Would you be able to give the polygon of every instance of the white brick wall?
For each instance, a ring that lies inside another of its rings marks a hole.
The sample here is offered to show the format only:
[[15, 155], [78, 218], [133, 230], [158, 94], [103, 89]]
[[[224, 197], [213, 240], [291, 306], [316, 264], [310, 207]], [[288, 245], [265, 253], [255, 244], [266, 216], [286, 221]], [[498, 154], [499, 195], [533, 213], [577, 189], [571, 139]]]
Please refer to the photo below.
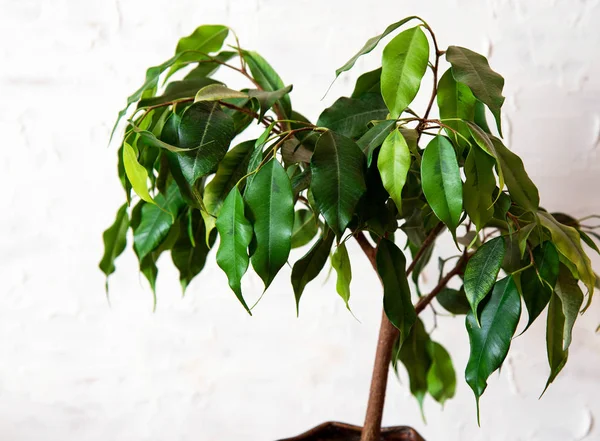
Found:
[[[182, 300], [176, 274], [166, 256], [160, 264], [158, 312], [151, 313], [151, 293], [137, 274], [134, 254], [128, 251], [118, 262], [119, 271], [112, 279], [111, 308], [104, 299], [104, 280], [96, 265], [102, 252], [101, 234], [123, 198], [115, 172], [115, 147], [106, 148], [109, 128], [126, 95], [138, 86], [146, 67], [169, 57], [178, 38], [203, 23], [226, 23], [237, 30], [244, 46], [260, 51], [294, 87], [294, 105], [313, 118], [339, 94], [347, 93], [358, 73], [377, 62], [377, 53], [360, 61], [355, 70], [338, 81], [327, 98], [320, 102], [337, 66], [390, 22], [412, 13], [422, 15], [436, 31], [441, 45], [461, 44], [490, 55], [491, 64], [507, 78], [505, 121], [510, 146], [523, 157], [548, 209], [569, 210], [578, 215], [600, 210], [600, 63], [599, 0], [457, 0], [445, 2], [231, 0], [227, 1], [83, 0], [0, 0], [0, 157], [0, 187], [3, 192], [0, 225], [0, 441], [47, 440], [127, 441], [166, 440], [270, 440], [297, 433], [325, 420], [362, 421], [381, 303], [377, 280], [356, 246], [351, 246], [355, 277], [351, 302], [360, 324], [348, 314], [334, 291], [334, 283], [322, 277], [308, 286], [303, 299], [300, 318], [296, 320], [288, 268], [278, 278], [251, 319], [242, 310], [213, 259]], [[457, 397], [443, 410], [429, 399], [424, 407], [429, 424], [422, 423], [403, 372], [401, 384], [392, 378], [385, 423], [414, 425], [428, 440], [503, 440], [554, 441], [600, 439], [600, 430], [594, 416], [600, 414], [600, 337], [594, 333], [600, 314], [597, 304], [578, 322], [568, 366], [541, 401], [537, 401], [547, 374], [543, 319], [515, 343], [500, 375], [494, 375], [482, 400], [482, 429], [476, 427], [474, 398], [461, 377], [468, 354], [468, 340], [461, 318], [441, 317], [434, 337], [450, 348], [460, 379]], [[245, 291], [251, 298], [259, 295], [261, 286], [256, 277], [247, 277]]]

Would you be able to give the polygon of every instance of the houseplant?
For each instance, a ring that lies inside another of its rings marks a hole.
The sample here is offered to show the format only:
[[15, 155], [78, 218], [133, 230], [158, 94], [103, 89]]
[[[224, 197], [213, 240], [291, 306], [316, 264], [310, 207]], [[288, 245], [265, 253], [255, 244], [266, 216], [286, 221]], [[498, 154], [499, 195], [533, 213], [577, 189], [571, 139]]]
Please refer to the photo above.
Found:
[[[202, 26], [179, 41], [174, 57], [147, 70], [145, 83], [128, 99], [115, 127], [133, 104], [138, 104], [128, 119], [118, 154], [118, 174], [126, 194], [126, 203], [119, 209], [114, 224], [104, 233], [105, 253], [99, 266], [108, 277], [115, 269], [115, 259], [125, 250], [128, 228], [133, 230], [133, 246], [143, 273], [154, 291], [157, 274], [156, 261], [164, 251], [170, 251], [184, 289], [201, 271], [212, 248], [235, 296], [250, 314], [240, 283], [250, 264], [268, 288], [293, 248], [313, 244], [303, 257], [293, 264], [291, 283], [298, 309], [304, 287], [322, 271], [330, 257], [337, 276], [337, 291], [348, 307], [352, 266], [344, 242], [356, 239], [383, 284], [383, 314], [364, 429], [329, 423], [296, 439], [420, 439], [411, 428], [380, 431], [389, 366], [408, 370], [411, 391], [421, 405], [427, 393], [441, 403], [455, 395], [455, 373], [448, 351], [431, 339], [418, 315], [436, 300], [440, 307], [465, 318], [472, 350], [464, 375], [478, 402], [490, 374], [500, 367], [509, 349], [524, 306], [527, 311], [526, 329], [547, 309], [547, 347], [550, 372], [546, 387], [554, 380], [567, 361], [573, 325], [580, 311], [589, 308], [596, 280], [586, 249], [599, 250], [593, 240], [596, 234], [578, 220], [561, 213], [552, 214], [540, 207], [538, 191], [521, 162], [501, 141], [502, 78], [481, 55], [456, 45], [441, 51], [431, 28], [419, 17], [409, 17], [389, 26], [383, 33], [371, 40], [335, 74], [351, 69], [359, 57], [372, 51], [386, 35], [395, 34], [383, 50], [382, 67], [359, 76], [351, 96], [338, 99], [314, 124], [292, 109], [291, 89], [259, 54], [242, 48], [235, 33], [223, 25]], [[419, 275], [431, 258], [433, 245], [445, 230], [455, 239], [457, 253], [440, 261], [439, 284], [429, 293], [421, 293]], [[433, 82], [424, 111], [409, 107], [418, 93], [428, 67], [432, 71]], [[233, 90], [218, 81], [219, 69], [231, 69], [247, 80], [249, 89]], [[254, 122], [265, 128], [259, 139], [234, 142]], [[461, 282], [461, 289], [447, 288], [450, 280]], [[487, 125], [487, 112], [492, 115], [495, 124]]]

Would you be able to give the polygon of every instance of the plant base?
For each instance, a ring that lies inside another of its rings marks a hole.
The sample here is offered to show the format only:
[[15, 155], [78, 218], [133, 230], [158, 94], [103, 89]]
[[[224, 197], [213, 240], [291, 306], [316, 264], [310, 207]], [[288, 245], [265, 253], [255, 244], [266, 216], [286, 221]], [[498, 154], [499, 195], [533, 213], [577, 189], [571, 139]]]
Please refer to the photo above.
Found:
[[[359, 441], [361, 436], [362, 427], [336, 422], [326, 422], [306, 432], [295, 437], [283, 439], [278, 441]], [[382, 428], [381, 441], [425, 441], [413, 428], [405, 426], [395, 426], [397, 427]]]

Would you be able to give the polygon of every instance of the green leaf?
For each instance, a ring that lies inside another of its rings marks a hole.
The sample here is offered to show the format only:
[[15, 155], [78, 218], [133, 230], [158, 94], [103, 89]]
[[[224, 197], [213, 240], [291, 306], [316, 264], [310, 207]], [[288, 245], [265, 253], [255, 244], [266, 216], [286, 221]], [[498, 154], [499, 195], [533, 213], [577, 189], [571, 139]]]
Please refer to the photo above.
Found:
[[205, 265], [210, 246], [217, 236], [212, 235], [212, 240], [208, 242], [204, 240], [205, 236], [205, 227], [201, 216], [199, 210], [192, 210], [191, 215], [191, 237], [187, 230], [189, 221], [187, 217], [180, 219], [180, 233], [171, 251], [171, 254], [174, 265], [178, 268], [180, 275], [180, 282], [184, 292], [192, 279], [202, 271]]
[[394, 202], [399, 212], [402, 212], [402, 190], [406, 181], [408, 172], [411, 166], [411, 154], [404, 138], [398, 130], [393, 130], [387, 137], [383, 143], [378, 158], [377, 164], [384, 187]]
[[427, 374], [427, 381], [428, 391], [436, 401], [443, 405], [446, 400], [454, 397], [456, 389], [456, 375], [450, 355], [443, 346], [436, 342], [430, 341], [428, 347], [428, 351], [431, 361], [431, 365]]
[[507, 354], [520, 317], [521, 309], [521, 301], [514, 279], [510, 276], [498, 281], [495, 285], [491, 297], [481, 312], [481, 327], [478, 326], [475, 316], [472, 311], [467, 315], [466, 324], [470, 342], [470, 354], [465, 374], [466, 380], [476, 396], [479, 422], [479, 399], [486, 388], [488, 378], [503, 362]]
[[245, 197], [250, 213], [250, 219], [253, 223], [256, 242], [256, 248], [251, 261], [254, 269], [264, 282], [266, 290], [273, 280], [280, 268], [286, 263], [291, 247], [291, 238], [294, 220], [294, 201], [290, 180], [280, 163], [276, 160], [270, 160], [259, 171], [247, 189]]
[[406, 273], [406, 260], [403, 253], [394, 243], [387, 239], [382, 239], [377, 248], [376, 261], [377, 271], [383, 284], [384, 292], [384, 309], [387, 316], [390, 321], [400, 332], [400, 345], [401, 347], [416, 320], [416, 315], [414, 307], [411, 301], [411, 296]]
[[331, 131], [327, 131], [320, 136], [311, 160], [312, 179], [310, 188], [313, 194], [319, 210], [323, 215], [327, 223], [339, 237], [352, 219], [357, 203], [366, 190], [364, 171], [365, 157], [359, 147], [351, 139], [337, 134]]
[[205, 60], [200, 60], [197, 67], [193, 69], [185, 76], [185, 80], [199, 79], [208, 77], [218, 70], [222, 65], [222, 63], [226, 63], [232, 58], [238, 55], [238, 52], [227, 51], [223, 51], [213, 56], [211, 59]]
[[156, 289], [156, 283], [158, 271], [156, 264], [156, 260], [152, 254], [148, 254], [144, 259], [140, 259], [140, 271], [148, 281], [150, 285], [152, 291], [153, 297], [153, 311], [156, 311], [157, 302]]
[[480, 100], [476, 100], [475, 105], [474, 116], [474, 120], [475, 124], [483, 130], [486, 134], [491, 134], [491, 131], [487, 122], [485, 106]]
[[505, 182], [504, 173], [500, 156], [498, 153], [494, 144], [488, 135], [482, 129], [472, 122], [466, 122], [467, 126], [472, 137], [480, 148], [485, 152], [496, 160], [496, 165], [499, 183], [498, 187], [500, 192], [504, 189]]
[[367, 157], [367, 165], [370, 167], [375, 149], [382, 145], [384, 141], [390, 133], [396, 122], [395, 120], [385, 120], [377, 123], [372, 127], [362, 136], [357, 140], [357, 144]]
[[559, 256], [555, 246], [551, 242], [546, 241], [533, 250], [533, 255], [535, 266], [522, 272], [520, 277], [521, 281], [521, 290], [524, 302], [528, 312], [528, 322], [526, 327], [523, 332], [527, 330], [535, 320], [539, 316], [550, 300], [552, 293], [557, 281], [559, 270]]
[[331, 264], [337, 275], [336, 287], [336, 291], [344, 301], [347, 308], [350, 310], [349, 304], [350, 292], [350, 285], [352, 278], [351, 264], [347, 250], [344, 242], [341, 242], [336, 248], [334, 252], [331, 256]]
[[326, 229], [323, 234], [315, 243], [307, 253], [293, 265], [291, 277], [291, 281], [295, 296], [297, 312], [299, 312], [299, 302], [305, 287], [308, 283], [318, 276], [327, 261], [331, 248], [334, 239], [334, 235], [330, 229]]
[[422, 184], [423, 192], [435, 215], [446, 224], [453, 234], [458, 226], [462, 210], [462, 182], [454, 148], [447, 138], [440, 136], [436, 136], [428, 144], [423, 154], [421, 168]]
[[181, 38], [178, 43], [176, 49], [176, 54], [183, 53], [189, 51], [187, 55], [182, 57], [170, 70], [167, 77], [169, 77], [175, 72], [183, 67], [187, 62], [198, 60], [199, 56], [206, 59], [210, 59], [205, 55], [220, 50], [230, 30], [226, 26], [218, 25], [203, 25], [195, 29], [193, 33], [186, 37]]
[[211, 101], [216, 101], [228, 99], [243, 98], [248, 98], [248, 94], [243, 92], [231, 89], [221, 84], [211, 84], [204, 87], [197, 92], [194, 99], [194, 102]]
[[589, 291], [589, 299], [593, 295], [595, 280], [595, 275], [592, 268], [590, 259], [582, 248], [579, 234], [575, 228], [564, 225], [560, 223], [549, 213], [542, 211], [538, 211], [538, 216], [542, 225], [549, 230], [553, 241], [559, 252], [575, 265], [578, 271], [580, 280], [585, 284]]
[[126, 142], [123, 143], [123, 162], [126, 174], [128, 179], [131, 184], [134, 191], [141, 199], [154, 205], [155, 203], [148, 190], [148, 172], [138, 161], [136, 152], [133, 147]]
[[399, 357], [408, 372], [411, 394], [417, 399], [423, 415], [423, 402], [428, 389], [428, 373], [431, 368], [432, 362], [429, 350], [430, 338], [425, 329], [421, 320], [417, 319], [409, 333], [405, 341], [401, 344], [399, 352]]
[[564, 341], [562, 349], [567, 350], [570, 345], [572, 338], [572, 330], [582, 305], [584, 296], [578, 284], [578, 282], [564, 265], [560, 265], [560, 269], [558, 274], [558, 278], [556, 282], [555, 291], [561, 301], [563, 313], [565, 318], [563, 337]]
[[241, 287], [241, 279], [246, 272], [249, 264], [248, 248], [253, 236], [253, 229], [251, 224], [246, 218], [244, 212], [244, 201], [237, 187], [233, 187], [229, 194], [226, 198], [221, 209], [216, 222], [216, 226], [220, 237], [220, 244], [217, 252], [216, 259], [219, 266], [227, 275], [230, 287], [249, 314], [251, 313], [243, 297]]
[[374, 120], [382, 120], [386, 118], [388, 111], [381, 97], [376, 94], [368, 94], [359, 99], [356, 99], [343, 97], [338, 99], [328, 108], [321, 113], [317, 122], [317, 126], [322, 127], [326, 127], [341, 135], [351, 138], [356, 138], [361, 136], [367, 132], [368, 124]]
[[224, 156], [234, 136], [233, 119], [221, 110], [219, 103], [215, 102], [210, 103], [198, 102], [187, 108], [181, 117], [181, 121], [176, 128], [177, 146], [183, 148], [189, 148], [194, 150], [176, 156], [183, 175], [190, 185], [194, 185], [197, 179], [206, 175], [213, 171]]
[[294, 212], [294, 222], [291, 240], [291, 248], [297, 248], [307, 244], [315, 237], [318, 232], [318, 222], [316, 217], [312, 211], [304, 209], [301, 209]]
[[429, 43], [421, 27], [417, 26], [401, 33], [392, 39], [384, 48], [382, 60], [381, 87], [382, 96], [390, 112], [392, 119], [398, 118], [400, 115], [413, 100], [417, 94], [423, 77], [427, 68], [429, 53]]
[[567, 362], [568, 356], [568, 349], [564, 349], [564, 334], [566, 322], [561, 300], [555, 291], [551, 296], [549, 303], [547, 320], [546, 339], [547, 352], [550, 369], [550, 374], [542, 395], [544, 394], [548, 387], [556, 378]]
[[488, 61], [485, 57], [468, 49], [456, 46], [450, 46], [446, 52], [446, 59], [452, 66], [452, 73], [456, 81], [464, 84], [468, 86], [476, 97], [487, 106], [495, 117], [498, 131], [502, 136], [501, 123], [501, 110], [504, 100], [502, 95], [502, 91], [504, 84], [504, 78], [490, 68]]
[[[600, 254], [600, 250], [596, 244], [590, 236], [582, 230], [578, 229], [577, 230], [580, 235], [581, 240], [589, 247], [595, 251], [599, 254]], [[593, 232], [590, 234], [594, 234]]]
[[[266, 91], [274, 92], [285, 88], [285, 85], [277, 73], [267, 61], [261, 56], [258, 53], [250, 51], [243, 51], [243, 56], [249, 67], [253, 77], [258, 84]], [[282, 98], [278, 100], [284, 114], [281, 116], [290, 117], [292, 113], [292, 108], [289, 94], [284, 94]]]
[[492, 218], [494, 213], [493, 200], [493, 192], [496, 187], [496, 182], [493, 173], [494, 159], [477, 148], [473, 146], [469, 151], [464, 167], [464, 171], [466, 179], [463, 187], [464, 207], [472, 222], [475, 224], [477, 231], [481, 230]]
[[177, 186], [172, 184], [168, 189], [166, 196], [158, 194], [155, 199], [157, 205], [151, 204], [144, 204], [141, 209], [141, 219], [139, 225], [134, 226], [134, 248], [141, 262], [148, 254], [161, 244], [166, 237], [179, 211], [183, 205], [185, 205]]
[[354, 65], [358, 59], [360, 57], [372, 51], [378, 44], [381, 40], [401, 26], [409, 21], [413, 19], [419, 19], [415, 16], [410, 16], [388, 26], [383, 33], [379, 35], [368, 40], [358, 53], [356, 54], [341, 67], [336, 70], [336, 77], [340, 75], [342, 72], [350, 70]]
[[444, 288], [436, 297], [436, 298], [442, 307], [449, 312], [455, 315], [463, 315], [471, 311], [471, 307], [464, 291], [464, 289], [457, 290], [449, 288]]
[[360, 98], [365, 95], [374, 93], [379, 95], [381, 92], [380, 80], [381, 72], [381, 67], [363, 74], [358, 78], [356, 82], [355, 87], [352, 93], [351, 98]]
[[477, 323], [479, 324], [478, 316], [477, 312], [479, 304], [487, 295], [494, 285], [502, 264], [506, 250], [505, 238], [501, 236], [493, 239], [483, 244], [469, 260], [466, 266], [464, 277], [464, 287], [467, 298], [471, 306], [471, 309]]
[[119, 208], [114, 222], [103, 234], [104, 250], [104, 254], [99, 264], [99, 267], [106, 276], [107, 280], [106, 285], [107, 293], [108, 291], [108, 276], [116, 271], [114, 261], [125, 249], [127, 240], [127, 231], [129, 227], [129, 217], [127, 212], [128, 204], [126, 203]]
[[163, 94], [159, 96], [146, 98], [139, 101], [137, 108], [138, 110], [144, 108], [175, 102], [176, 103], [181, 100], [189, 100], [194, 98], [198, 91], [207, 86], [212, 85], [217, 85], [222, 86], [217, 81], [209, 78], [198, 78], [172, 82], [168, 84]]
[[259, 119], [262, 119], [268, 110], [272, 108], [276, 102], [280, 101], [292, 91], [293, 87], [291, 84], [285, 87], [274, 91], [256, 90], [249, 90], [249, 96], [257, 100], [260, 108]]
[[[450, 127], [468, 139], [470, 135], [469, 129], [464, 122], [460, 121], [446, 120], [449, 119], [461, 119], [467, 121], [473, 121], [475, 114], [475, 107], [476, 99], [469, 87], [454, 80], [451, 69], [448, 69], [439, 80], [437, 92], [437, 100], [440, 116], [445, 125]], [[457, 135], [451, 130], [446, 129], [448, 136], [452, 138], [456, 144], [464, 148], [467, 144], [466, 141]]]
[[520, 256], [524, 256], [526, 249], [529, 237], [533, 231], [538, 225], [537, 223], [532, 223], [521, 227], [518, 233], [518, 240]]

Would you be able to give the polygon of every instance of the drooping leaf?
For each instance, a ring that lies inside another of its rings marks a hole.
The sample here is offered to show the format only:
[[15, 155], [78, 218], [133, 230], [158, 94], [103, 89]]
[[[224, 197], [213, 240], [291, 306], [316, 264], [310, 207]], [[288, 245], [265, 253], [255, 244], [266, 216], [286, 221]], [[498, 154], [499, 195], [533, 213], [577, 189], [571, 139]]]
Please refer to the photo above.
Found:
[[347, 308], [349, 309], [350, 285], [352, 278], [351, 264], [347, 250], [344, 242], [341, 242], [336, 248], [334, 252], [331, 256], [331, 264], [337, 275], [336, 288], [337, 292], [344, 301]]
[[494, 159], [477, 148], [472, 146], [467, 156], [464, 167], [464, 171], [466, 179], [463, 188], [464, 206], [469, 217], [476, 227], [477, 231], [484, 227], [488, 221], [492, 219], [494, 213], [493, 200], [493, 192], [496, 187], [496, 182], [493, 173]]
[[107, 280], [106, 287], [108, 292], [108, 276], [115, 272], [115, 266], [114, 261], [124, 250], [126, 246], [127, 237], [126, 237], [129, 226], [129, 217], [127, 211], [128, 206], [126, 202], [118, 210], [114, 223], [103, 233], [104, 253], [99, 265], [99, 267], [106, 276]]
[[406, 181], [411, 164], [411, 154], [404, 138], [399, 130], [393, 130], [387, 137], [383, 143], [378, 158], [377, 164], [381, 177], [383, 185], [394, 202], [399, 212], [402, 212], [402, 190]]
[[321, 127], [326, 127], [341, 135], [351, 138], [355, 138], [359, 137], [367, 132], [369, 122], [376, 120], [381, 120], [385, 119], [388, 113], [388, 109], [382, 99], [378, 94], [368, 94], [358, 99], [349, 98], [343, 97], [338, 99], [328, 108], [323, 111], [319, 117], [317, 125]]
[[555, 246], [550, 241], [546, 241], [532, 251], [535, 267], [530, 268], [522, 272], [520, 277], [521, 285], [521, 290], [524, 302], [528, 312], [528, 322], [524, 332], [528, 329], [537, 317], [538, 317], [549, 302], [558, 277], [559, 269], [559, 257]]
[[367, 157], [367, 166], [371, 165], [372, 160], [375, 149], [382, 145], [384, 141], [390, 133], [396, 122], [395, 120], [386, 120], [376, 124], [372, 127], [362, 136], [357, 140], [357, 144], [365, 154]]
[[466, 381], [474, 392], [477, 403], [479, 422], [479, 399], [486, 388], [488, 378], [503, 362], [507, 354], [520, 317], [521, 309], [521, 303], [519, 294], [513, 278], [509, 276], [499, 281], [495, 284], [491, 297], [481, 312], [481, 328], [478, 324], [472, 311], [467, 315], [466, 324], [470, 342], [470, 354], [465, 374]]
[[248, 175], [246, 179], [246, 190], [250, 186], [256, 175], [259, 166], [263, 160], [264, 155], [263, 151], [269, 137], [276, 123], [274, 122], [267, 126], [263, 132], [255, 142], [253, 151], [250, 156], [247, 171]]
[[434, 399], [443, 405], [445, 401], [454, 397], [456, 389], [456, 375], [450, 355], [443, 346], [436, 342], [430, 341], [428, 347], [428, 351], [431, 361], [431, 365], [427, 374], [427, 381], [428, 391]]
[[377, 69], [367, 72], [361, 75], [357, 80], [354, 89], [352, 93], [351, 98], [360, 98], [365, 95], [373, 93], [377, 94], [381, 94], [380, 80], [381, 72], [381, 68], [377, 68]]
[[428, 144], [423, 154], [421, 166], [422, 186], [425, 196], [436, 216], [445, 223], [453, 234], [457, 227], [461, 216], [463, 199], [462, 190], [462, 183], [458, 164], [453, 146], [447, 138], [440, 136], [436, 136]]
[[156, 311], [157, 302], [156, 289], [156, 282], [158, 273], [158, 269], [156, 265], [156, 260], [152, 253], [147, 255], [147, 256], [140, 260], [140, 271], [148, 281], [153, 295], [153, 311]]
[[229, 99], [242, 98], [240, 99], [248, 98], [248, 94], [237, 90], [231, 89], [221, 84], [211, 84], [204, 87], [197, 92], [194, 99], [194, 102], [211, 101], [216, 101]]
[[222, 206], [217, 219], [216, 225], [220, 238], [220, 243], [216, 258], [218, 264], [228, 277], [229, 285], [246, 310], [251, 314], [249, 309], [243, 297], [241, 289], [241, 279], [246, 272], [249, 264], [248, 248], [253, 236], [253, 229], [251, 224], [246, 218], [244, 212], [244, 202], [237, 186], [234, 186], [226, 198]]
[[477, 324], [479, 324], [478, 315], [477, 313], [479, 304], [487, 295], [494, 285], [503, 261], [506, 249], [504, 237], [500, 236], [489, 241], [483, 244], [469, 260], [466, 266], [464, 277], [464, 287], [467, 298], [471, 306], [472, 312]]
[[291, 84], [285, 87], [274, 91], [258, 90], [249, 90], [249, 96], [257, 100], [260, 108], [259, 119], [262, 119], [266, 112], [273, 107], [275, 103], [282, 100], [292, 91], [293, 87]]
[[291, 238], [294, 220], [294, 201], [290, 180], [280, 163], [273, 158], [259, 170], [254, 179], [249, 185], [245, 194], [245, 199], [248, 206], [256, 240], [256, 249], [251, 259], [253, 267], [264, 283], [266, 290], [282, 266], [286, 263], [291, 247]]
[[[578, 232], [582, 241], [586, 243], [587, 247], [588, 246], [599, 254], [600, 254], [600, 250], [596, 244], [593, 240], [587, 233], [582, 230], [578, 229]], [[591, 234], [596, 234], [592, 232]]]
[[[451, 120], [452, 119], [460, 119], [470, 121], [474, 120], [476, 98], [468, 87], [464, 84], [457, 82], [453, 77], [451, 69], [448, 69], [439, 80], [437, 92], [437, 100], [440, 116], [444, 124], [453, 129], [468, 139], [470, 135], [469, 129], [464, 122]], [[467, 142], [451, 130], [446, 130], [447, 134], [450, 138], [454, 139], [456, 144], [464, 148]]]
[[170, 76], [190, 61], [195, 61], [199, 59], [211, 59], [206, 55], [220, 50], [230, 30], [226, 26], [218, 25], [203, 25], [196, 28], [193, 33], [186, 37], [181, 38], [178, 43], [176, 49], [176, 54], [187, 52], [187, 54], [181, 57], [170, 69], [168, 76]]
[[547, 320], [546, 339], [547, 352], [550, 369], [550, 373], [546, 385], [542, 394], [543, 395], [549, 386], [556, 378], [567, 362], [568, 356], [568, 349], [564, 349], [564, 333], [566, 322], [562, 304], [560, 299], [555, 291], [551, 296], [549, 303]]
[[436, 298], [442, 307], [449, 312], [456, 315], [463, 315], [471, 311], [471, 307], [467, 299], [464, 289], [457, 290], [449, 288], [444, 288], [436, 297]]
[[411, 296], [406, 273], [406, 260], [403, 253], [394, 243], [387, 239], [382, 239], [378, 245], [376, 257], [377, 271], [383, 284], [384, 292], [384, 309], [387, 316], [390, 321], [400, 332], [400, 346], [404, 342], [416, 320], [416, 314], [411, 300]]
[[318, 276], [327, 261], [335, 235], [334, 235], [330, 229], [326, 229], [320, 237], [306, 254], [293, 265], [291, 279], [292, 286], [294, 290], [297, 311], [299, 312], [299, 302], [305, 287], [311, 281]]
[[294, 216], [294, 222], [291, 240], [291, 248], [297, 248], [306, 245], [315, 237], [318, 232], [318, 220], [312, 211], [303, 209], [295, 211]]
[[466, 48], [455, 46], [449, 46], [446, 52], [446, 59], [452, 66], [452, 73], [456, 81], [464, 84], [468, 86], [476, 97], [487, 106], [495, 117], [498, 131], [502, 137], [501, 122], [501, 108], [504, 102], [502, 91], [504, 84], [504, 79], [497, 73], [491, 69], [487, 60], [485, 57]]
[[579, 234], [576, 229], [559, 223], [551, 214], [543, 211], [538, 211], [538, 216], [542, 225], [549, 230], [553, 241], [559, 252], [576, 266], [580, 280], [585, 284], [588, 289], [590, 298], [592, 297], [595, 283], [595, 275], [591, 266], [591, 261], [581, 246], [581, 242]]
[[584, 296], [576, 280], [568, 269], [564, 265], [560, 265], [560, 269], [558, 275], [555, 288], [555, 294], [559, 297], [562, 307], [564, 318], [563, 345], [563, 349], [567, 350], [570, 345], [572, 338], [572, 330], [582, 305]]
[[351, 220], [358, 202], [366, 189], [364, 172], [365, 158], [361, 150], [351, 139], [337, 134], [331, 131], [327, 131], [320, 136], [311, 160], [312, 181], [310, 187], [319, 210], [323, 215], [327, 223], [339, 238]]
[[495, 145], [492, 141], [492, 138], [474, 123], [468, 121], [466, 124], [470, 134], [475, 141], [475, 145], [480, 147], [482, 150], [495, 159], [496, 163], [496, 168], [498, 175], [498, 186], [500, 193], [504, 188], [505, 182], [503, 164], [500, 156], [496, 149]]
[[393, 119], [397, 118], [415, 98], [426, 70], [429, 56], [429, 43], [421, 27], [417, 26], [402, 32], [391, 40], [384, 49], [382, 59], [381, 90], [383, 98]]
[[143, 200], [151, 204], [156, 204], [149, 193], [148, 186], [148, 171], [138, 162], [136, 150], [126, 142], [123, 145], [123, 163], [127, 177], [135, 193]]
[[415, 16], [411, 16], [403, 19], [397, 22], [390, 25], [385, 29], [383, 33], [379, 35], [368, 40], [358, 53], [356, 54], [341, 67], [336, 70], [336, 77], [340, 75], [342, 72], [350, 70], [354, 65], [360, 56], [364, 55], [372, 51], [377, 45], [381, 40], [401, 26], [409, 21], [413, 19], [419, 19]]
[[404, 365], [408, 372], [411, 394], [416, 398], [423, 414], [423, 402], [428, 389], [428, 373], [431, 368], [432, 362], [429, 350], [430, 338], [425, 329], [421, 320], [417, 319], [410, 331], [407, 337], [400, 346], [399, 355], [399, 359]]

